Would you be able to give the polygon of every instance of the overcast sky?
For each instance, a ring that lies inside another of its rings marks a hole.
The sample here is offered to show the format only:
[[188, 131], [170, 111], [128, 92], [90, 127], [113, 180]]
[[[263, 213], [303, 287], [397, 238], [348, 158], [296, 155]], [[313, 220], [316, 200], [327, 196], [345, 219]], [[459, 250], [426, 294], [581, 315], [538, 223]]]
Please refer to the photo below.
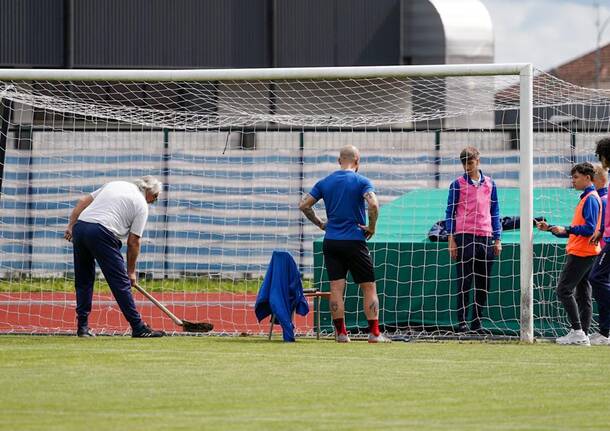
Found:
[[[495, 61], [499, 63], [518, 62], [532, 62], [538, 69], [547, 70], [567, 62], [595, 49], [597, 34], [595, 23], [596, 17], [596, 10], [593, 5], [595, 0], [482, 0], [491, 15], [495, 34]], [[601, 7], [601, 23], [610, 17], [610, 0], [599, 0]], [[610, 42], [610, 21], [603, 32], [602, 46]]]

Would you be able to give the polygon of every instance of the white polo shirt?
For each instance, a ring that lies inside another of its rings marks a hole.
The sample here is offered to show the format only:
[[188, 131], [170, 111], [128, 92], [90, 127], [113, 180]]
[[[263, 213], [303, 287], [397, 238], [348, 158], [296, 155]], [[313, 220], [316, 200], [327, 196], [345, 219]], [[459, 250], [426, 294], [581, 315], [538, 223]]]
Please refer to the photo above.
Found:
[[148, 215], [148, 205], [143, 194], [135, 184], [124, 181], [112, 181], [91, 193], [94, 200], [80, 215], [77, 219], [87, 222], [96, 223], [100, 224], [112, 232], [121, 240], [125, 240], [130, 232], [142, 238], [142, 236]]

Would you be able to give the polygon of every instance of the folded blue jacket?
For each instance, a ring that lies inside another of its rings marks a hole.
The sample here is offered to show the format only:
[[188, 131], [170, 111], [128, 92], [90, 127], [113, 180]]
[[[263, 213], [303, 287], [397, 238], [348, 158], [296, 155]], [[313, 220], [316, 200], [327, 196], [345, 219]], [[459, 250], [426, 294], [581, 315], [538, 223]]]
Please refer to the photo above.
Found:
[[255, 313], [259, 322], [271, 314], [275, 315], [275, 320], [281, 325], [283, 332], [283, 340], [291, 342], [295, 341], [294, 326], [292, 320], [293, 312], [305, 316], [309, 311], [308, 301], [304, 297], [300, 273], [296, 264], [290, 253], [283, 251], [274, 251], [264, 279], [258, 293], [255, 305]]

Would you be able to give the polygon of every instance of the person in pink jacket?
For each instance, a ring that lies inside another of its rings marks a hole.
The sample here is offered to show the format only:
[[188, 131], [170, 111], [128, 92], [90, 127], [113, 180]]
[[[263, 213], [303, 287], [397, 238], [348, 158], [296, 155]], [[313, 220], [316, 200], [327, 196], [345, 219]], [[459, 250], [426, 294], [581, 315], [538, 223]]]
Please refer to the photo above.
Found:
[[[480, 169], [480, 154], [477, 148], [470, 146], [461, 150], [460, 157], [465, 173], [459, 177], [450, 185], [446, 213], [446, 228], [449, 234], [448, 247], [451, 259], [456, 260], [457, 284], [457, 332], [481, 331], [481, 312], [487, 301], [488, 285], [495, 258], [501, 251], [501, 229], [500, 212], [495, 182], [488, 176], [484, 175]], [[472, 309], [471, 319], [468, 319], [469, 295], [474, 280], [474, 303]], [[471, 321], [469, 329], [467, 320]]]

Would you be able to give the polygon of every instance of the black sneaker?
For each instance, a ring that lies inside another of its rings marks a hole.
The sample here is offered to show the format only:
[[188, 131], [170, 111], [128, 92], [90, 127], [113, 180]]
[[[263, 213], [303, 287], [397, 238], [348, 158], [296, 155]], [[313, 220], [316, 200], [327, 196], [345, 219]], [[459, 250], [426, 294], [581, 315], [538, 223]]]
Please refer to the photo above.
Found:
[[465, 323], [460, 323], [457, 328], [456, 331], [456, 332], [460, 333], [464, 333], [469, 331], [469, 328], [467, 324]]
[[85, 326], [81, 327], [80, 326], [77, 330], [77, 336], [82, 338], [95, 337], [95, 335], [91, 330], [89, 327]]
[[145, 324], [141, 329], [136, 332], [132, 332], [132, 338], [155, 338], [162, 337], [166, 335], [164, 331], [156, 330], [154, 330], [147, 325]]

